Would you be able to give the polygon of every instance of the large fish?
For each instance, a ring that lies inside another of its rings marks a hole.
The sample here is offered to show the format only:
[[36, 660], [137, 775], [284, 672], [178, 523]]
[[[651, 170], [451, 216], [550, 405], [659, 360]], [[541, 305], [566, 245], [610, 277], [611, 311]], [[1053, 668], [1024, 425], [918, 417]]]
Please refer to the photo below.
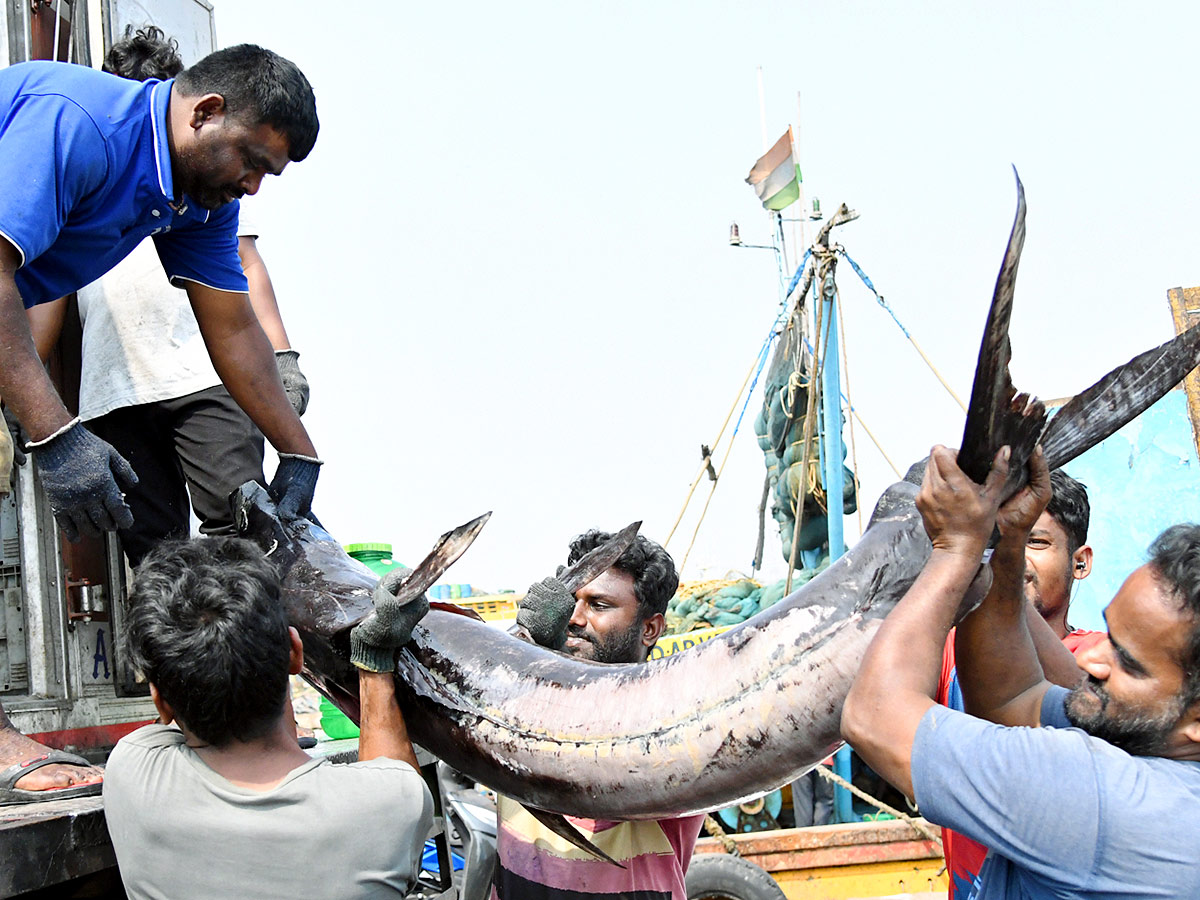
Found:
[[[686, 653], [631, 666], [587, 663], [525, 643], [471, 618], [436, 609], [425, 618], [396, 665], [399, 696], [412, 738], [455, 768], [537, 810], [607, 819], [657, 818], [724, 807], [777, 787], [810, 769], [838, 746], [841, 706], [877, 626], [913, 583], [931, 550], [914, 502], [917, 485], [906, 480], [886, 490], [861, 540], [831, 567], [769, 610]], [[960, 458], [965, 470], [980, 481], [1001, 444], [1013, 445], [1013, 492], [1025, 481], [1025, 461], [1040, 438], [1051, 467], [1060, 466], [1128, 422], [1177, 384], [1200, 360], [1200, 329], [1194, 329], [1122, 366], [1065, 405], [1046, 427], [1043, 405], [1014, 390], [1008, 375], [1008, 318], [1024, 232], [1025, 200], [1018, 179], [1018, 209], [985, 331]], [[306, 677], [354, 719], [358, 718], [357, 675], [348, 660], [348, 629], [371, 612], [372, 573], [346, 556], [329, 535], [307, 521], [280, 522], [265, 491], [244, 491], [236, 501], [241, 527], [279, 562], [291, 621], [300, 631], [305, 645]]]

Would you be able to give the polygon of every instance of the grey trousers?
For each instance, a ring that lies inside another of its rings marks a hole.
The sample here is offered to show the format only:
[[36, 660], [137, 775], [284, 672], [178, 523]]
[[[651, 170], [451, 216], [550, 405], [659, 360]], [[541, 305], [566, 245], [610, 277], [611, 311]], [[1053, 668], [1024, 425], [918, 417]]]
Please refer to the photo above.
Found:
[[125, 497], [135, 518], [132, 528], [120, 531], [122, 545], [133, 567], [164, 538], [183, 538], [189, 534], [189, 499], [204, 534], [235, 534], [228, 498], [231, 492], [248, 480], [266, 485], [263, 472], [264, 438], [222, 385], [177, 398], [122, 408], [85, 423], [85, 427], [114, 446], [131, 464], [140, 481]]

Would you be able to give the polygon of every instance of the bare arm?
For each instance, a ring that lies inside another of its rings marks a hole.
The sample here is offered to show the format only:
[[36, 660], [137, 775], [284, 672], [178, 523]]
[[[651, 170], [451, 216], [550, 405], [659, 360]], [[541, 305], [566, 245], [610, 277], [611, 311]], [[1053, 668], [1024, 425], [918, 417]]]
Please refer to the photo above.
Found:
[[290, 343], [281, 316], [270, 276], [263, 260], [257, 249], [255, 238], [250, 236], [238, 236], [238, 252], [242, 267], [248, 281], [250, 302], [256, 316], [275, 351], [290, 349]]
[[969, 480], [954, 463], [954, 452], [944, 447], [933, 448], [918, 503], [933, 544], [932, 555], [908, 592], [880, 627], [867, 652], [843, 709], [841, 727], [843, 736], [873, 769], [910, 798], [913, 794], [911, 769], [912, 749], [920, 719], [934, 702], [946, 639], [961, 602], [976, 577], [998, 504], [997, 494], [1007, 472], [1007, 447], [1000, 453], [983, 489]]
[[0, 392], [32, 440], [40, 440], [59, 430], [73, 418], [62, 402], [43, 366], [32, 338], [28, 318], [13, 277], [20, 264], [20, 253], [10, 242], [0, 239], [0, 361]]
[[1000, 724], [1035, 726], [1040, 723], [1041, 700], [1049, 686], [1038, 658], [1038, 650], [1027, 623], [1027, 605], [1023, 592], [1026, 544], [1029, 531], [1050, 497], [1049, 473], [1040, 447], [1030, 461], [1030, 483], [1006, 504], [996, 519], [1001, 536], [992, 557], [993, 584], [983, 603], [959, 626], [956, 638], [956, 662], [966, 710], [971, 714]]
[[213, 365], [229, 392], [277, 451], [315, 458], [316, 451], [303, 425], [288, 400], [279, 376], [272, 348], [256, 317], [246, 294], [221, 291], [188, 281], [186, 288]]
[[1036, 653], [1046, 679], [1052, 684], [1068, 688], [1074, 688], [1079, 684], [1085, 674], [1078, 664], [1075, 657], [1031, 604], [1027, 602], [1025, 606], [1025, 621], [1034, 645]]
[[65, 318], [67, 303], [67, 297], [61, 297], [55, 300], [32, 307], [26, 311], [33, 339], [40, 359], [44, 362], [48, 359], [60, 335]]
[[363, 761], [380, 757], [399, 760], [409, 763], [416, 771], [420, 768], [413, 748], [408, 736], [405, 722], [396, 698], [394, 676], [391, 672], [374, 673], [359, 669], [359, 691], [361, 715], [361, 728], [359, 746], [359, 759]]

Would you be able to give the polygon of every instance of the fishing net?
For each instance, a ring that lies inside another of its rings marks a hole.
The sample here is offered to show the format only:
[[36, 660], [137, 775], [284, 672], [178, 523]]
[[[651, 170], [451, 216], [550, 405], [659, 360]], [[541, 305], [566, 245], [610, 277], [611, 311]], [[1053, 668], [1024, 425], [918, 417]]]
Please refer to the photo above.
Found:
[[[666, 634], [678, 634], [714, 626], [730, 626], [738, 624], [779, 602], [784, 596], [785, 578], [767, 586], [746, 577], [682, 583], [669, 603], [666, 615]], [[825, 557], [818, 566], [812, 569], [798, 569], [793, 575], [793, 592], [829, 565]]]
[[[803, 311], [797, 309], [778, 344], [765, 382], [763, 405], [755, 421], [755, 429], [759, 445], [764, 454], [767, 471], [771, 514], [779, 527], [784, 560], [792, 560], [792, 542], [796, 526], [796, 511], [803, 497], [803, 518], [798, 539], [800, 551], [813, 551], [824, 545], [827, 537], [828, 498], [822, 482], [818, 435], [820, 422], [813, 422], [813, 442], [807, 467], [804, 463], [804, 438], [812, 357], [805, 348], [800, 323]], [[846, 515], [857, 510], [853, 474], [843, 463], [843, 484], [842, 509]]]

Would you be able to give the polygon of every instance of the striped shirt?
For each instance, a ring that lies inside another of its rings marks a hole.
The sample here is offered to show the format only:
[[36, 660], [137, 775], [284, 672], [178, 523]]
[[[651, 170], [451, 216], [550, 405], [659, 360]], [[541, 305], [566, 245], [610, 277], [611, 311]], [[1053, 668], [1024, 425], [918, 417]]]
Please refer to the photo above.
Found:
[[599, 860], [546, 828], [517, 802], [500, 795], [499, 804], [498, 864], [490, 900], [679, 900], [686, 900], [685, 875], [704, 816], [697, 815], [671, 819], [619, 822], [566, 817], [591, 842], [625, 867], [621, 868]]

